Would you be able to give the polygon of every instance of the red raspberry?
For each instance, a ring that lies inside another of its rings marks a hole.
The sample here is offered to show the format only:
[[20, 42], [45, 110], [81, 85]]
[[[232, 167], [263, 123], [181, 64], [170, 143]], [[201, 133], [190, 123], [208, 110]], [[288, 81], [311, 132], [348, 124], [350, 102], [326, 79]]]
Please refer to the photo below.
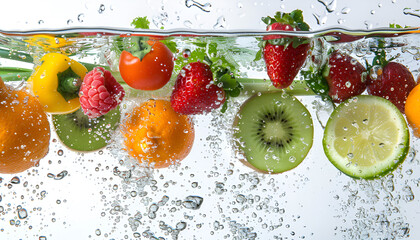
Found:
[[90, 118], [95, 118], [103, 115], [115, 108], [120, 104], [125, 94], [123, 87], [119, 84], [109, 71], [101, 67], [97, 67], [88, 73], [87, 73], [84, 79], [79, 92], [79, 97], [82, 109], [86, 115]]

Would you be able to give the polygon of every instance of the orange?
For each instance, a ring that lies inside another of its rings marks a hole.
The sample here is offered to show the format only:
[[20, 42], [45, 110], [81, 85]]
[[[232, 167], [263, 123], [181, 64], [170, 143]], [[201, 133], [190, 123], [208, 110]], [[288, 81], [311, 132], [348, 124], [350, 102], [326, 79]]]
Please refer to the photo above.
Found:
[[182, 160], [188, 155], [192, 147], [194, 139], [194, 130], [193, 125], [188, 116], [177, 113], [173, 110], [169, 101], [165, 100], [154, 100], [152, 99], [145, 102], [139, 106], [135, 107], [132, 112], [128, 114], [122, 126], [122, 131], [124, 138], [124, 143], [129, 154], [135, 158], [141, 163], [146, 163], [155, 168], [163, 168]]
[[413, 129], [413, 132], [416, 137], [420, 137], [420, 86], [419, 84], [414, 88], [412, 89], [408, 96], [406, 100], [405, 107], [405, 112], [407, 120], [410, 125]]
[[32, 167], [47, 154], [49, 149], [50, 131], [49, 121], [41, 105], [35, 97], [24, 91], [20, 90], [16, 90], [9, 86], [6, 86], [0, 78], [0, 169], [0, 173], [6, 173], [10, 174], [22, 172]]

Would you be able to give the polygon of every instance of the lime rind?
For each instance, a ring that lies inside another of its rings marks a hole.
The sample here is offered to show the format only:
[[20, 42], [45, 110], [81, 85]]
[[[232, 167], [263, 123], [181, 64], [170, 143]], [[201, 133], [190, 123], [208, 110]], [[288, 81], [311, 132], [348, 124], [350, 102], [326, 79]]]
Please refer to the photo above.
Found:
[[[404, 117], [398, 109], [389, 101], [383, 98], [369, 95], [361, 95], [348, 100], [340, 104], [331, 115], [327, 123], [324, 134], [323, 145], [326, 156], [335, 167], [345, 174], [351, 177], [361, 179], [374, 179], [385, 175], [391, 172], [403, 162], [408, 154], [410, 137], [408, 128]], [[350, 137], [345, 141], [352, 141], [357, 138], [361, 139], [365, 134], [368, 140], [357, 143], [353, 142], [345, 146], [340, 149], [341, 139], [344, 136], [337, 129], [344, 128], [348, 125], [342, 126], [344, 122], [352, 122], [351, 118], [362, 119], [366, 116], [370, 117], [373, 122], [368, 125], [369, 130], [373, 131], [373, 135], [361, 130], [359, 132], [355, 131], [354, 138]], [[352, 154], [345, 155], [342, 150], [347, 148]], [[365, 157], [367, 162], [357, 163], [359, 159]], [[394, 127], [394, 131], [387, 136], [387, 131], [391, 131]], [[367, 158], [372, 155], [371, 159]], [[382, 139], [383, 143], [379, 143]]]

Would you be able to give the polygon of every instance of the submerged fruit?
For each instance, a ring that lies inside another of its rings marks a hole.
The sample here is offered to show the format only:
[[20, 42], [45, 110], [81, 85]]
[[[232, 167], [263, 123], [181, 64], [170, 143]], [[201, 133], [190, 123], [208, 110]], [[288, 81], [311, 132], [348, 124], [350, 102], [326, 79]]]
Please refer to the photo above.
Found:
[[150, 40], [146, 42], [140, 38], [133, 38], [134, 46], [129, 49], [130, 52], [124, 50], [121, 54], [119, 64], [120, 73], [123, 79], [130, 87], [141, 90], [158, 90], [168, 83], [171, 77], [174, 66], [173, 54], [166, 45], [161, 42]]
[[0, 155], [0, 173], [18, 173], [26, 170], [33, 166], [49, 152], [50, 129], [49, 122], [42, 106], [35, 97], [22, 90], [15, 90], [7, 85], [0, 79]]
[[271, 92], [253, 96], [243, 104], [234, 122], [234, 130], [235, 144], [237, 148], [245, 157], [247, 161], [245, 164], [259, 171], [274, 173], [281, 173], [292, 169], [299, 165], [305, 158], [312, 146], [313, 140], [313, 124], [311, 116], [305, 106], [294, 97], [283, 92]]
[[416, 137], [420, 137], [420, 85], [417, 85], [409, 94], [406, 100], [405, 109], [405, 113], [408, 121], [410, 125], [413, 129], [413, 133]]
[[63, 115], [53, 115], [52, 120], [58, 136], [63, 143], [65, 145], [71, 149], [81, 151], [93, 151], [104, 147], [109, 144], [113, 131], [118, 127], [121, 115], [118, 108], [110, 111], [106, 114], [96, 118], [92, 119], [85, 115], [81, 108], [75, 112]]
[[385, 175], [397, 167], [405, 158], [408, 152], [409, 146], [409, 134], [406, 122], [398, 108], [389, 101], [381, 97], [362, 95], [349, 99], [342, 103], [335, 109], [327, 123], [324, 134], [323, 143], [325, 153], [329, 160], [341, 171], [351, 177], [357, 178], [370, 179]]
[[90, 118], [96, 118], [101, 116], [116, 108], [122, 101], [125, 95], [125, 92], [123, 88], [112, 75], [111, 72], [101, 67], [96, 67], [85, 76], [79, 92], [80, 99], [80, 103], [84, 113]]
[[191, 121], [188, 116], [177, 113], [173, 110], [169, 101], [163, 100], [154, 100], [152, 99], [134, 108], [132, 112], [128, 115], [122, 126], [122, 131], [124, 138], [124, 143], [129, 154], [135, 158], [141, 163], [147, 163], [156, 168], [161, 168], [166, 167], [176, 162], [183, 160], [189, 153], [192, 147], [194, 139], [194, 129]]
[[368, 83], [367, 90], [370, 95], [379, 96], [384, 98], [392, 102], [403, 113], [407, 97], [412, 89], [416, 86], [416, 83], [413, 76], [409, 70], [403, 64], [395, 62], [388, 62], [385, 66], [376, 73], [377, 77], [376, 79], [368, 78]]

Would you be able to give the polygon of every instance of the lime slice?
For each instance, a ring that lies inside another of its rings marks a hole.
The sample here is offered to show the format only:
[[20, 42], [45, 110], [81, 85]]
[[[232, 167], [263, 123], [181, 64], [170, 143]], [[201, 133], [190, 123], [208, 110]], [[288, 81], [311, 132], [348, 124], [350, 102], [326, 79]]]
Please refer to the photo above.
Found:
[[398, 109], [389, 101], [380, 97], [366, 95], [362, 95], [350, 99], [340, 104], [332, 113], [327, 123], [324, 134], [323, 143], [325, 154], [334, 166], [347, 175], [354, 178], [370, 179], [382, 176], [390, 172], [403, 162], [408, 152], [409, 146], [409, 131], [405, 119]]

